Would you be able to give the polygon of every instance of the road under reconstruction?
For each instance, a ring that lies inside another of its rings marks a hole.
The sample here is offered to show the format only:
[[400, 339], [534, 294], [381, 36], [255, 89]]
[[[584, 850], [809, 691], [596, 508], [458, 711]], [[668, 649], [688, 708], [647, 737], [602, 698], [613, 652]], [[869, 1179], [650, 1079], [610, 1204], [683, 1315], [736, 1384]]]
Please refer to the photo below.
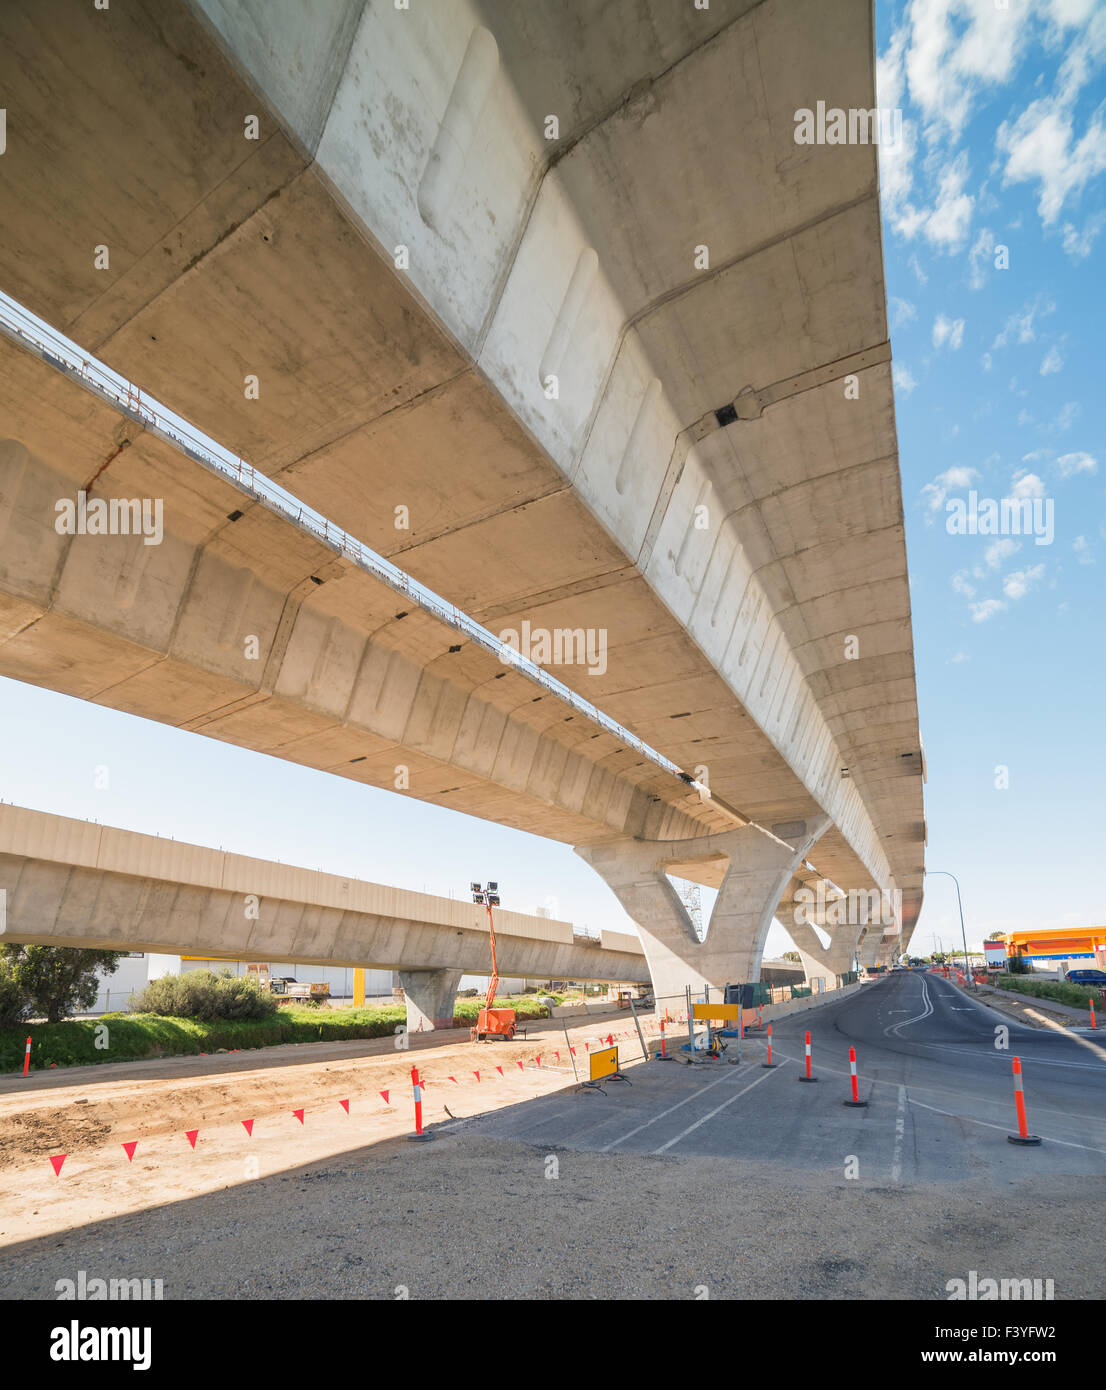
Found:
[[[1106, 1213], [1106, 1054], [1093, 1038], [1022, 1028], [936, 976], [901, 973], [774, 1025], [774, 1069], [766, 1069], [764, 1039], [746, 1039], [741, 1065], [642, 1062], [627, 1019], [614, 1023], [630, 1084], [607, 1080], [604, 1093], [575, 1091], [557, 1024], [546, 1023], [524, 1042], [498, 1048], [435, 1040], [409, 1056], [354, 1043], [346, 1061], [289, 1048], [272, 1067], [255, 1053], [241, 1074], [234, 1056], [110, 1068], [132, 1087], [115, 1087], [113, 1107], [96, 1111], [97, 1078], [89, 1068], [89, 1136], [57, 1180], [44, 1156], [24, 1162], [8, 1143], [5, 1178], [39, 1221], [65, 1189], [74, 1219], [26, 1239], [10, 1224], [0, 1260], [0, 1285], [6, 1296], [51, 1297], [56, 1280], [77, 1276], [166, 1278], [165, 1297], [505, 1298], [948, 1298], [949, 1281], [968, 1277], [1052, 1281], [1055, 1299], [1097, 1297], [1102, 1288], [1096, 1231]], [[412, 1059], [431, 1083], [423, 1098], [434, 1143], [410, 1144], [410, 1094], [393, 1090], [387, 1111], [371, 1088], [398, 1080]], [[1024, 1062], [1029, 1126], [1044, 1142], [1021, 1149], [1006, 1142], [1016, 1127], [1011, 1069], [1014, 1054]], [[210, 1089], [210, 1111], [195, 1150], [170, 1130], [188, 1125]], [[848, 1047], [857, 1048], [863, 1109], [849, 1109]], [[77, 1075], [55, 1073], [36, 1102], [59, 1104]], [[805, 1030], [812, 1033], [814, 1085], [800, 1084]], [[297, 1086], [307, 1097], [306, 1125], [289, 1114]], [[119, 1151], [127, 1138], [141, 1141], [132, 1166]], [[77, 1218], [81, 1182], [89, 1183], [90, 1207]], [[12, 1135], [0, 1094], [0, 1137]], [[257, 1117], [249, 1140], [236, 1116]], [[177, 1068], [198, 1069], [185, 1088]], [[281, 1066], [301, 1079], [280, 1082]], [[335, 1098], [353, 1096], [348, 1115]]]

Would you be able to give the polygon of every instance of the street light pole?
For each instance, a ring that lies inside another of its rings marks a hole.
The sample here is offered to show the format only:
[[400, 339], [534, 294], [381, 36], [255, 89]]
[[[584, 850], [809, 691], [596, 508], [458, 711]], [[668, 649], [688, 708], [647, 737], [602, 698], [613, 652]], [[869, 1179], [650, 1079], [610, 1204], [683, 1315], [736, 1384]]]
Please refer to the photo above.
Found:
[[969, 972], [969, 966], [961, 896], [959, 884], [955, 875], [948, 871], [937, 871], [925, 869], [926, 876], [933, 874], [950, 877], [956, 886], [963, 945], [965, 974]]

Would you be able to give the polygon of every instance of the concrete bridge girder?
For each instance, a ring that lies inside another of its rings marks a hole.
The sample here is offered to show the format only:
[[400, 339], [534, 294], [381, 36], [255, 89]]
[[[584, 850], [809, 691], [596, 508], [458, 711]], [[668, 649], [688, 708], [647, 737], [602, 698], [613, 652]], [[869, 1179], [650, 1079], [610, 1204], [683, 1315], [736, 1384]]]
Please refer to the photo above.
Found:
[[[3, 172], [20, 213], [0, 254], [9, 290], [186, 416], [275, 474], [293, 469], [298, 494], [388, 554], [402, 548], [404, 568], [500, 620], [544, 604], [548, 623], [605, 621], [608, 577], [624, 568], [637, 596], [659, 595], [632, 629], [623, 603], [618, 626], [625, 650], [655, 639], [663, 606], [688, 630], [604, 694], [605, 706], [683, 765], [705, 750], [692, 724], [716, 716], [745, 740], [711, 733], [712, 786], [762, 822], [829, 808], [837, 826], [820, 845], [835, 881], [916, 881], [920, 796], [909, 780], [875, 775], [917, 742], [881, 265], [875, 151], [844, 147], [823, 160], [794, 149], [790, 113], [826, 81], [868, 107], [873, 63], [869, 4], [722, 2], [703, 10], [617, 0], [597, 19], [577, 0], [522, 7], [505, 0], [434, 0], [411, 13], [347, 0], [320, 7], [195, 0], [168, 13], [131, 6], [107, 30], [76, 0], [49, 10], [0, 18], [23, 127], [48, 126], [59, 148], [45, 170], [32, 141], [10, 141]], [[801, 383], [768, 409], [741, 413], [742, 469], [714, 413], [747, 380], [764, 389]], [[675, 727], [671, 691], [633, 689], [668, 671], [678, 641], [678, 665], [698, 678], [691, 718]], [[865, 389], [846, 409], [831, 367], [859, 353]], [[343, 667], [347, 644], [339, 630], [303, 663], [312, 674]], [[389, 484], [401, 478], [416, 528], [397, 545]], [[247, 405], [238, 380], [244, 343], [265, 391]], [[114, 245], [111, 277], [89, 268], [85, 246], [102, 238]], [[670, 460], [671, 438], [705, 422], [712, 432]], [[743, 153], [722, 175], [704, 131]], [[61, 79], [75, 49], [94, 78], [75, 87]], [[691, 522], [709, 487], [717, 526], [699, 533]], [[860, 634], [862, 660], [841, 662], [840, 632]], [[257, 110], [263, 139], [244, 147], [241, 115]], [[556, 569], [523, 564], [568, 537]], [[559, 397], [548, 399], [538, 378], [561, 358]], [[291, 717], [286, 709], [243, 712], [236, 726]], [[709, 242], [711, 270], [693, 268], [684, 248]], [[670, 835], [674, 826], [624, 825], [615, 834]], [[111, 159], [89, 159], [87, 131], [98, 131]], [[590, 265], [595, 276], [581, 306], [571, 287]], [[156, 82], [160, 120], [137, 119]], [[562, 113], [559, 142], [542, 130], [547, 109]], [[815, 516], [821, 545], [793, 549]], [[408, 270], [392, 264], [397, 241], [412, 252]], [[580, 829], [559, 816], [557, 831], [580, 844]], [[125, 702], [116, 673], [98, 686]], [[855, 518], [840, 534], [826, 531], [835, 516]], [[867, 536], [855, 534], [862, 493]]]
[[[786, 884], [831, 822], [827, 815], [807, 820], [793, 841], [783, 840], [754, 824], [692, 841], [647, 842], [626, 840], [593, 847], [579, 847], [577, 851], [603, 878], [638, 927], [657, 999], [682, 995], [689, 983], [696, 994], [706, 987], [721, 989], [726, 983], [758, 980], [766, 935]], [[697, 856], [716, 862], [720, 853], [729, 859], [703, 939], [699, 940], [666, 871], [677, 863], [684, 872]]]

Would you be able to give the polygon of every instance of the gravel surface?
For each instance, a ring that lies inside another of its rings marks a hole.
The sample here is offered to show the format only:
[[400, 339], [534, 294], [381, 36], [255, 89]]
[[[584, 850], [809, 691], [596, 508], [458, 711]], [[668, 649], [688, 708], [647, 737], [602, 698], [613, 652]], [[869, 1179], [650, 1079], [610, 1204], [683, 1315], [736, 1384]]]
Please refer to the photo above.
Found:
[[56, 1279], [75, 1276], [164, 1278], [166, 1298], [397, 1298], [422, 1298], [693, 1299], [700, 1297], [745, 1299], [943, 1299], [947, 1280], [976, 1271], [997, 1276], [1055, 1278], [1057, 1298], [1094, 1298], [1102, 1293], [1096, 1229], [1106, 1214], [1106, 1200], [1082, 1197], [1078, 1223], [1058, 1218], [1072, 1194], [1064, 1181], [1014, 1182], [999, 1192], [985, 1181], [894, 1188], [844, 1182], [838, 1175], [771, 1171], [754, 1162], [560, 1152], [558, 1177], [548, 1179], [548, 1150], [455, 1132], [421, 1147], [395, 1140], [325, 1163], [7, 1250], [0, 1259], [0, 1289], [9, 1298], [52, 1298]]

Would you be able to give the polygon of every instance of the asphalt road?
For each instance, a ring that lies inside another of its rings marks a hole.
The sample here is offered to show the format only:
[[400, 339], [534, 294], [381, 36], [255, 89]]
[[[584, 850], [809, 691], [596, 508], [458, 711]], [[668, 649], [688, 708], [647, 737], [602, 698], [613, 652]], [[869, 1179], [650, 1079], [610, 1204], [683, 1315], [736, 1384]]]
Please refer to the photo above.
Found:
[[[897, 972], [849, 997], [773, 1025], [775, 1069], [763, 1069], [764, 1042], [746, 1038], [742, 1065], [653, 1063], [629, 1069], [630, 1084], [608, 1081], [605, 1095], [562, 1092], [469, 1123], [480, 1134], [584, 1151], [761, 1159], [774, 1164], [821, 1171], [854, 1159], [860, 1181], [902, 1183], [985, 1177], [1001, 1182], [1035, 1173], [1080, 1177], [1106, 1173], [1106, 1049], [1090, 1037], [1025, 1028], [985, 1006], [943, 978], [927, 973]], [[1012, 1065], [1015, 1054], [1021, 1059], [1030, 1130], [1044, 1139], [1039, 1149], [1024, 1149], [1006, 1142], [1016, 1127]], [[856, 1047], [863, 1109], [849, 1109], [849, 1045]], [[801, 1083], [804, 1033], [812, 1033], [814, 1084]]]
[[[848, 996], [787, 1019], [774, 1028], [776, 1068], [763, 1069], [764, 1041], [747, 1040], [742, 1065], [641, 1062], [627, 1067], [630, 1084], [608, 1081], [605, 1094], [563, 1088], [481, 1116], [433, 1125], [436, 1142], [423, 1145], [392, 1139], [343, 1147], [328, 1158], [286, 1164], [220, 1190], [98, 1220], [0, 1250], [0, 1296], [54, 1299], [57, 1279], [77, 1276], [163, 1278], [166, 1299], [443, 1298], [819, 1300], [948, 1299], [951, 1282], [970, 1276], [1055, 1281], [1055, 1299], [1099, 1299], [1103, 1286], [1099, 1233], [1106, 1211], [1103, 1183], [1083, 1180], [1106, 1172], [1106, 1055], [1095, 1040], [1023, 1029], [934, 975], [897, 974]], [[1045, 1142], [1030, 1149], [1006, 1143], [1015, 1122], [1010, 1059], [1022, 1058], [1030, 1126]], [[847, 1109], [849, 1045], [857, 1048], [864, 1109]], [[816, 1084], [800, 1084], [803, 1033], [811, 1029]], [[624, 1041], [627, 1062], [640, 1051]]]

